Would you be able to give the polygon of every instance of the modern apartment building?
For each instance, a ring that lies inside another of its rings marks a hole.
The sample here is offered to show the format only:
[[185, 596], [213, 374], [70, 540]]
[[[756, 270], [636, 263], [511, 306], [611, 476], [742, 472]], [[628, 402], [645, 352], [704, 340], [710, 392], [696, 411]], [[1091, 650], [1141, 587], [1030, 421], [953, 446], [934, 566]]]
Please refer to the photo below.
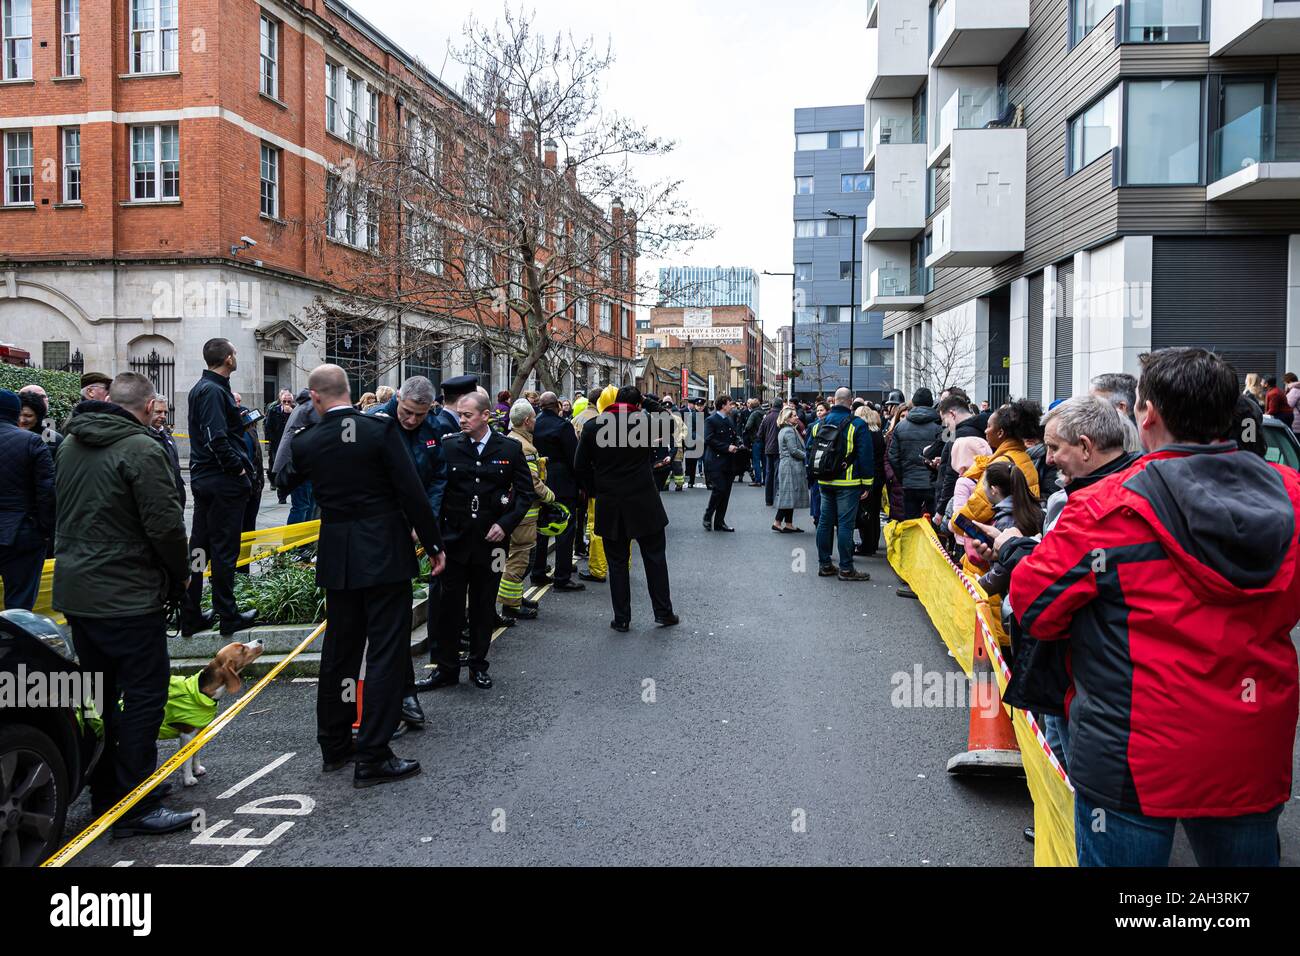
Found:
[[886, 311], [885, 332], [895, 339], [899, 387], [965, 385], [976, 399], [1027, 396], [1047, 402], [1084, 391], [1091, 376], [1110, 371], [1137, 372], [1139, 354], [1154, 348], [1192, 344], [1217, 349], [1242, 372], [1279, 372], [1300, 366], [1300, 1], [1274, 0], [872, 0], [867, 26], [867, 168], [875, 173], [877, 189], [868, 216], [863, 289], [869, 308]]
[[712, 267], [677, 266], [660, 268], [658, 275], [658, 305], [697, 308], [740, 305], [746, 306], [757, 315], [761, 315], [759, 278], [753, 269], [742, 267]]
[[849, 385], [850, 361], [853, 366], [853, 385], [857, 393], [876, 398], [893, 385], [892, 342], [882, 336], [883, 312], [867, 312], [854, 289], [855, 272], [860, 278], [862, 267], [860, 240], [867, 225], [867, 210], [873, 194], [874, 173], [864, 170], [863, 108], [859, 105], [796, 109], [795, 113], [794, 198], [794, 366], [801, 372], [794, 384], [795, 393], [806, 398]]
[[[478, 289], [516, 282], [513, 265], [462, 240], [464, 226], [396, 199], [382, 208], [369, 196], [340, 199], [351, 176], [390, 144], [422, 144], [441, 175], [458, 168], [454, 144], [429, 142], [429, 117], [436, 113], [480, 136], [522, 137], [507, 116], [483, 116], [341, 0], [0, 0], [0, 340], [22, 347], [40, 364], [117, 372], [132, 368], [157, 371], [184, 424], [185, 389], [199, 377], [203, 341], [220, 335], [236, 343], [240, 366], [233, 383], [250, 404], [303, 385], [307, 371], [324, 359], [347, 365], [360, 391], [418, 372], [437, 378], [475, 371], [492, 391], [509, 385], [512, 372], [508, 349], [493, 350], [477, 325], [418, 302], [376, 331], [341, 309], [315, 325], [302, 320], [311, 305], [354, 289], [357, 276], [382, 274], [400, 249], [430, 249], [424, 280], [431, 289], [475, 274]], [[570, 277], [592, 296], [570, 296], [552, 330], [584, 326], [586, 346], [576, 349], [563, 387], [632, 380], [635, 239], [604, 254], [600, 273]], [[556, 241], [633, 233], [618, 202], [603, 210], [579, 195], [572, 174], [574, 210]], [[396, 343], [434, 325], [443, 330], [437, 341], [412, 352]], [[559, 180], [554, 143], [531, 151]]]

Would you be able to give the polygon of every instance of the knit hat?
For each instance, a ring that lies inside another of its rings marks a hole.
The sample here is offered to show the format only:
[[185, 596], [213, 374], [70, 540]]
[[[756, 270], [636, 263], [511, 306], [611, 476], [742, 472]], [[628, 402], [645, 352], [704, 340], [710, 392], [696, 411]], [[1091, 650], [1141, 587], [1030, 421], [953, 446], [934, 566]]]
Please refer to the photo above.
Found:
[[18, 395], [12, 391], [0, 389], [0, 421], [5, 421], [16, 424], [21, 410], [21, 401]]
[[618, 390], [614, 385], [610, 385], [603, 390], [597, 405], [598, 411], [602, 413], [611, 405], [617, 402]]

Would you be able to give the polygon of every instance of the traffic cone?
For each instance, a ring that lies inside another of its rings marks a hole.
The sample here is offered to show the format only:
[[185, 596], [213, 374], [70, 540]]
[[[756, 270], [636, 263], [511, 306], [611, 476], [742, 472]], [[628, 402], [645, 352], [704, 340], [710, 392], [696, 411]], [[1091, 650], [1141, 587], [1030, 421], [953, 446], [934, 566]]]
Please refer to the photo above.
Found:
[[1024, 775], [1023, 765], [1012, 722], [1002, 704], [996, 677], [980, 631], [980, 624], [977, 615], [972, 672], [972, 695], [969, 718], [968, 751], [952, 756], [947, 765], [948, 772], [954, 774], [985, 776]]

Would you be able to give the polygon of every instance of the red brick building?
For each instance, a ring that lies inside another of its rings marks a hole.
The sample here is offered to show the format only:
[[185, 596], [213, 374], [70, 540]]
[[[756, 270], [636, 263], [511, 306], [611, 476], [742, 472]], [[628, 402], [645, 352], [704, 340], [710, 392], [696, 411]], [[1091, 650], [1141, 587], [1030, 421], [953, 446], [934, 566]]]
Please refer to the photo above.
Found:
[[[183, 415], [185, 392], [201, 371], [200, 345], [208, 338], [224, 335], [240, 349], [234, 388], [264, 403], [281, 387], [301, 388], [307, 371], [322, 360], [353, 360], [362, 371], [358, 385], [397, 384], [405, 372], [445, 377], [474, 370], [492, 391], [509, 386], [509, 357], [471, 344], [473, 329], [393, 368], [367, 362], [365, 351], [377, 343], [350, 331], [346, 314], [326, 329], [301, 321], [312, 302], [344, 290], [379, 255], [397, 244], [399, 228], [385, 213], [326, 214], [329, 183], [404, 128], [403, 102], [465, 110], [467, 124], [494, 125], [340, 0], [5, 0], [0, 42], [0, 340], [26, 349], [46, 367], [63, 365], [79, 350], [86, 369], [120, 372], [154, 354], [175, 373], [165, 387]], [[630, 381], [634, 346], [632, 322], [635, 240], [614, 252], [607, 277], [579, 277], [600, 294], [574, 322], [590, 324], [589, 346], [575, 355], [566, 386]], [[400, 316], [406, 328], [459, 318], [414, 308]], [[622, 228], [623, 210], [593, 211], [611, 230]], [[506, 265], [491, 263], [491, 272], [505, 282]], [[329, 219], [328, 237], [311, 228]], [[553, 150], [538, 160], [555, 167]]]
[[644, 349], [685, 347], [688, 342], [697, 347], [718, 347], [725, 351], [740, 369], [739, 380], [720, 384], [720, 388], [730, 388], [735, 397], [764, 397], [764, 337], [754, 312], [745, 304], [700, 308], [659, 306], [650, 310], [650, 332], [640, 335]]

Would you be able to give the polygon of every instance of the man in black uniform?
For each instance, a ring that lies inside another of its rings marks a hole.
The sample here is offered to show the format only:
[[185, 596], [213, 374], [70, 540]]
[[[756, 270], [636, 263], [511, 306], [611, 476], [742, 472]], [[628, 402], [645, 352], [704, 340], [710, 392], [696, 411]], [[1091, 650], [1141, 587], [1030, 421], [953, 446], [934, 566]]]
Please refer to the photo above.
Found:
[[477, 390], [462, 397], [458, 405], [462, 433], [444, 439], [443, 457], [447, 478], [441, 517], [441, 527], [447, 552], [447, 566], [443, 578], [441, 618], [436, 650], [437, 670], [431, 685], [435, 689], [460, 683], [459, 639], [465, 620], [468, 593], [470, 637], [469, 667], [475, 685], [482, 689], [491, 688], [487, 659], [497, 615], [495, 606], [510, 536], [535, 501], [532, 478], [520, 444], [490, 429], [491, 400]]
[[236, 350], [227, 339], [210, 339], [202, 349], [207, 369], [189, 393], [188, 405], [190, 436], [190, 483], [195, 504], [190, 540], [191, 578], [180, 627], [185, 637], [211, 626], [211, 616], [203, 614], [201, 607], [205, 565], [211, 564], [213, 612], [220, 621], [221, 635], [230, 636], [253, 625], [257, 611], [239, 612], [234, 595], [234, 572], [239, 553], [245, 507], [252, 489], [253, 467], [245, 446], [245, 426], [228, 380], [237, 368]]
[[739, 447], [739, 440], [733, 423], [728, 414], [733, 403], [730, 397], [724, 396], [718, 399], [715, 412], [705, 420], [705, 471], [712, 488], [710, 499], [703, 520], [705, 530], [731, 532], [735, 530], [726, 524], [725, 520], [734, 475], [733, 466], [734, 457]]
[[[411, 580], [420, 573], [411, 534], [412, 527], [431, 560], [435, 577], [443, 572], [446, 559], [435, 515], [393, 418], [361, 415], [351, 404], [346, 372], [336, 365], [322, 365], [310, 374], [308, 385], [320, 422], [292, 437], [290, 473], [281, 477], [288, 489], [310, 479], [322, 515], [316, 571], [318, 585], [326, 590], [328, 626], [322, 649], [317, 705], [318, 737], [326, 772], [337, 771], [355, 760], [354, 786], [360, 788], [404, 779], [420, 772], [419, 762], [396, 757], [388, 745], [399, 723], [409, 672], [409, 639], [412, 627]], [[354, 690], [364, 650], [366, 668], [364, 706], [355, 748], [351, 746], [351, 728], [356, 712]]]
[[[558, 592], [585, 591], [585, 585], [573, 580], [575, 536], [581, 536], [576, 517], [580, 510], [579, 503], [580, 491], [573, 472], [573, 465], [577, 450], [577, 435], [571, 422], [561, 417], [559, 397], [549, 390], [539, 397], [539, 412], [532, 436], [538, 455], [547, 459], [547, 485], [555, 494], [558, 502], [567, 508], [574, 517], [562, 533], [554, 538], [555, 557], [554, 590]], [[534, 550], [531, 580], [534, 585], [551, 583], [546, 571], [550, 538], [540, 535]]]

